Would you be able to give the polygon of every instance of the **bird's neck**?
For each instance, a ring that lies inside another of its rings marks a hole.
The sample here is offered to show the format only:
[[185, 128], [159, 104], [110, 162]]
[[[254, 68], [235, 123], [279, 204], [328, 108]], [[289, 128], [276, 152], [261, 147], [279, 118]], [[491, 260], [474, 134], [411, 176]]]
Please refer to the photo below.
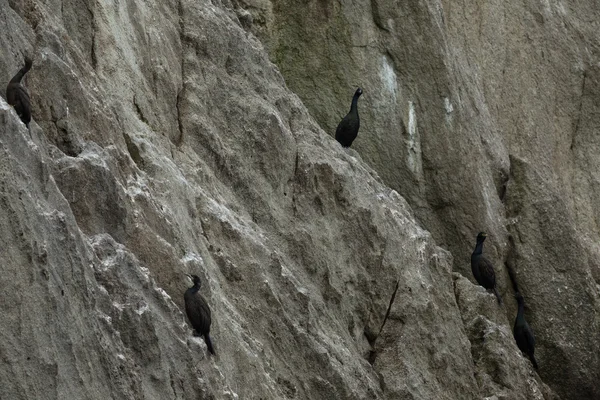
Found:
[[479, 242], [477, 242], [475, 249], [473, 253], [473, 255], [477, 255], [482, 254], [483, 245], [483, 241]]
[[196, 284], [195, 283], [191, 289], [194, 293], [199, 291], [201, 285], [197, 283]]
[[26, 66], [23, 66], [19, 71], [11, 80], [10, 83], [19, 83], [25, 74], [29, 71], [30, 67]]
[[355, 94], [352, 100], [350, 112], [358, 113], [357, 107], [357, 103], [359, 98], [359, 95]]
[[524, 304], [523, 300], [518, 300], [518, 310], [517, 319], [522, 319], [524, 314]]

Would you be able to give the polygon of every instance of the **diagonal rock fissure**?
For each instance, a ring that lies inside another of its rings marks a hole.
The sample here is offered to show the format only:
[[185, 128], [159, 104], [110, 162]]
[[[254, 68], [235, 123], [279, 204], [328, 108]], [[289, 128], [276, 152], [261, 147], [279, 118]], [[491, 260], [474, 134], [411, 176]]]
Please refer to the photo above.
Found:
[[373, 366], [375, 362], [378, 354], [374, 347], [376, 341], [380, 335], [390, 315], [392, 306], [395, 300], [396, 295], [399, 287], [399, 281], [396, 281], [395, 287], [389, 302], [384, 318], [380, 327], [376, 335], [366, 329], [364, 333], [367, 339], [372, 348], [368, 355], [367, 361]]
[[396, 281], [395, 287], [388, 306], [384, 319], [378, 332], [377, 337], [380, 335], [389, 317], [390, 312], [395, 299], [396, 294], [399, 287], [399, 281]]
[[176, 142], [176, 146], [179, 147], [183, 144], [184, 138], [184, 130], [182, 121], [181, 104], [181, 97], [184, 90], [185, 82], [184, 84], [183, 65], [182, 61], [182, 88], [178, 91], [176, 100], [177, 118], [179, 132], [179, 136]]
[[291, 195], [293, 216], [296, 216], [296, 195], [297, 175], [299, 163], [299, 152], [297, 144], [296, 146], [295, 164], [294, 166], [293, 177], [291, 178], [292, 182], [291, 189], [292, 191]]
[[507, 258], [504, 264], [509, 276], [514, 292], [519, 292], [518, 286], [516, 278], [516, 274], [514, 268], [514, 255], [515, 247], [513, 235], [509, 235], [508, 239], [509, 243], [509, 248]]

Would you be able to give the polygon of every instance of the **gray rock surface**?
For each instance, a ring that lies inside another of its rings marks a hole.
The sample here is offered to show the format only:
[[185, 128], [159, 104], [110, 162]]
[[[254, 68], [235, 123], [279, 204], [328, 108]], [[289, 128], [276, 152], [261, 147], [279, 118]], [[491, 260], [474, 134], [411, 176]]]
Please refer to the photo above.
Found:
[[[325, 131], [332, 136], [356, 86], [365, 89], [360, 103], [361, 129], [353, 147], [379, 174], [384, 182], [407, 199], [420, 223], [440, 245], [454, 255], [453, 270], [471, 278], [468, 261], [478, 230], [492, 234], [485, 251], [495, 262], [501, 294], [511, 298], [509, 308], [517, 308], [512, 299], [511, 286], [503, 266], [510, 251], [515, 251], [516, 270], [538, 337], [541, 376], [565, 398], [600, 398], [599, 262], [600, 230], [598, 226], [600, 159], [599, 35], [600, 10], [595, 2], [480, 2], [395, 2], [384, 0], [345, 2], [310, 2], [299, 8], [294, 1], [240, 0], [235, 2], [247, 30], [260, 37], [291, 88], [298, 95]], [[508, 234], [516, 235], [516, 249], [508, 249]]]
[[[5, 101], [0, 98], [0, 307], [0, 398], [14, 399], [294, 399], [516, 399], [593, 398], [599, 394], [598, 279], [597, 175], [599, 141], [596, 129], [598, 82], [593, 11], [568, 10], [558, 3], [539, 10], [494, 3], [471, 10], [468, 4], [365, 2], [352, 3], [239, 1], [137, 1], [104, 3], [89, 1], [0, 1], [0, 75], [7, 81], [20, 68], [24, 54], [34, 55], [34, 66], [24, 81], [34, 104], [31, 135]], [[203, 340], [193, 337], [182, 311], [187, 272], [199, 275], [213, 314], [212, 334], [217, 356], [208, 358]], [[503, 262], [512, 262], [526, 299], [528, 320], [536, 333], [539, 376], [517, 349], [511, 333], [516, 310]], [[484, 251], [494, 260], [506, 306], [498, 307], [492, 295], [469, 282], [468, 260], [478, 229], [491, 232]], [[330, 135], [359, 83], [366, 90], [361, 101], [361, 130], [354, 149], [343, 150]], [[496, 44], [502, 43], [503, 63], [497, 63]]]

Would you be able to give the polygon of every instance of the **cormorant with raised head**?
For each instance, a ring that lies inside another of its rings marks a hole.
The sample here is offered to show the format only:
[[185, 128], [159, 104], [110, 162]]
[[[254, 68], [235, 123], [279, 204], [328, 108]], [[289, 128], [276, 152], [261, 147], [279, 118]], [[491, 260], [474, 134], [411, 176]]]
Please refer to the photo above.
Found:
[[344, 147], [350, 147], [352, 143], [356, 138], [360, 127], [360, 121], [357, 106], [358, 99], [362, 93], [362, 89], [358, 87], [353, 97], [350, 111], [340, 122], [337, 127], [335, 137], [338, 142]]
[[14, 107], [18, 115], [29, 130], [29, 124], [31, 120], [31, 108], [29, 95], [26, 90], [21, 84], [22, 77], [32, 68], [32, 61], [29, 57], [25, 57], [25, 64], [10, 81], [6, 90], [7, 103]]
[[518, 311], [513, 330], [513, 334], [519, 349], [528, 356], [532, 363], [534, 368], [538, 370], [538, 366], [534, 356], [535, 340], [532, 329], [531, 329], [524, 316], [524, 300], [522, 295], [518, 292], [516, 292], [515, 296], [518, 303]]
[[483, 243], [487, 236], [485, 232], [480, 232], [477, 236], [477, 244], [471, 256], [471, 262], [472, 272], [477, 282], [486, 289], [492, 289], [497, 298], [499, 304], [503, 304], [501, 298], [497, 290], [495, 272], [493, 266], [489, 260], [482, 255]]
[[184, 298], [186, 313], [191, 324], [195, 331], [195, 336], [203, 336], [209, 352], [215, 356], [215, 353], [210, 336], [211, 315], [211, 311], [206, 301], [199, 291], [201, 285], [200, 278], [195, 275], [186, 275], [193, 281], [193, 286], [187, 289], [184, 295]]

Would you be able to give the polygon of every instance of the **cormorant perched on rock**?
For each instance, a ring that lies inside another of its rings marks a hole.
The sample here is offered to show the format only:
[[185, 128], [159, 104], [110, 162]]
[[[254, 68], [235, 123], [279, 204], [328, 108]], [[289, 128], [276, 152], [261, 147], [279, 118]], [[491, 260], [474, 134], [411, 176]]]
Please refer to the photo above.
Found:
[[193, 281], [193, 287], [187, 289], [184, 295], [186, 313], [191, 324], [195, 331], [195, 336], [203, 336], [209, 352], [215, 356], [215, 353], [209, 333], [210, 333], [211, 317], [211, 311], [206, 301], [199, 292], [200, 287], [201, 285], [199, 276], [194, 275], [187, 275]]
[[32, 67], [32, 61], [29, 57], [25, 57], [25, 66], [19, 70], [17, 74], [10, 80], [6, 90], [7, 103], [14, 107], [18, 115], [29, 130], [29, 124], [31, 120], [31, 109], [29, 96], [25, 88], [20, 83], [23, 77]]
[[535, 339], [532, 331], [524, 316], [524, 301], [522, 296], [518, 291], [515, 296], [518, 303], [518, 313], [514, 325], [513, 334], [519, 349], [528, 356], [532, 363], [534, 368], [538, 370], [538, 366], [534, 356]]
[[482, 255], [483, 243], [487, 236], [485, 232], [480, 232], [477, 237], [477, 243], [471, 257], [471, 262], [472, 272], [477, 282], [486, 289], [493, 289], [494, 293], [496, 296], [499, 304], [503, 304], [496, 287], [496, 280], [494, 268], [490, 261]]
[[357, 106], [358, 99], [362, 93], [362, 89], [358, 88], [355, 93], [351, 104], [351, 108], [348, 114], [342, 119], [337, 128], [335, 138], [344, 147], [350, 147], [352, 143], [356, 138], [360, 127], [360, 121]]

